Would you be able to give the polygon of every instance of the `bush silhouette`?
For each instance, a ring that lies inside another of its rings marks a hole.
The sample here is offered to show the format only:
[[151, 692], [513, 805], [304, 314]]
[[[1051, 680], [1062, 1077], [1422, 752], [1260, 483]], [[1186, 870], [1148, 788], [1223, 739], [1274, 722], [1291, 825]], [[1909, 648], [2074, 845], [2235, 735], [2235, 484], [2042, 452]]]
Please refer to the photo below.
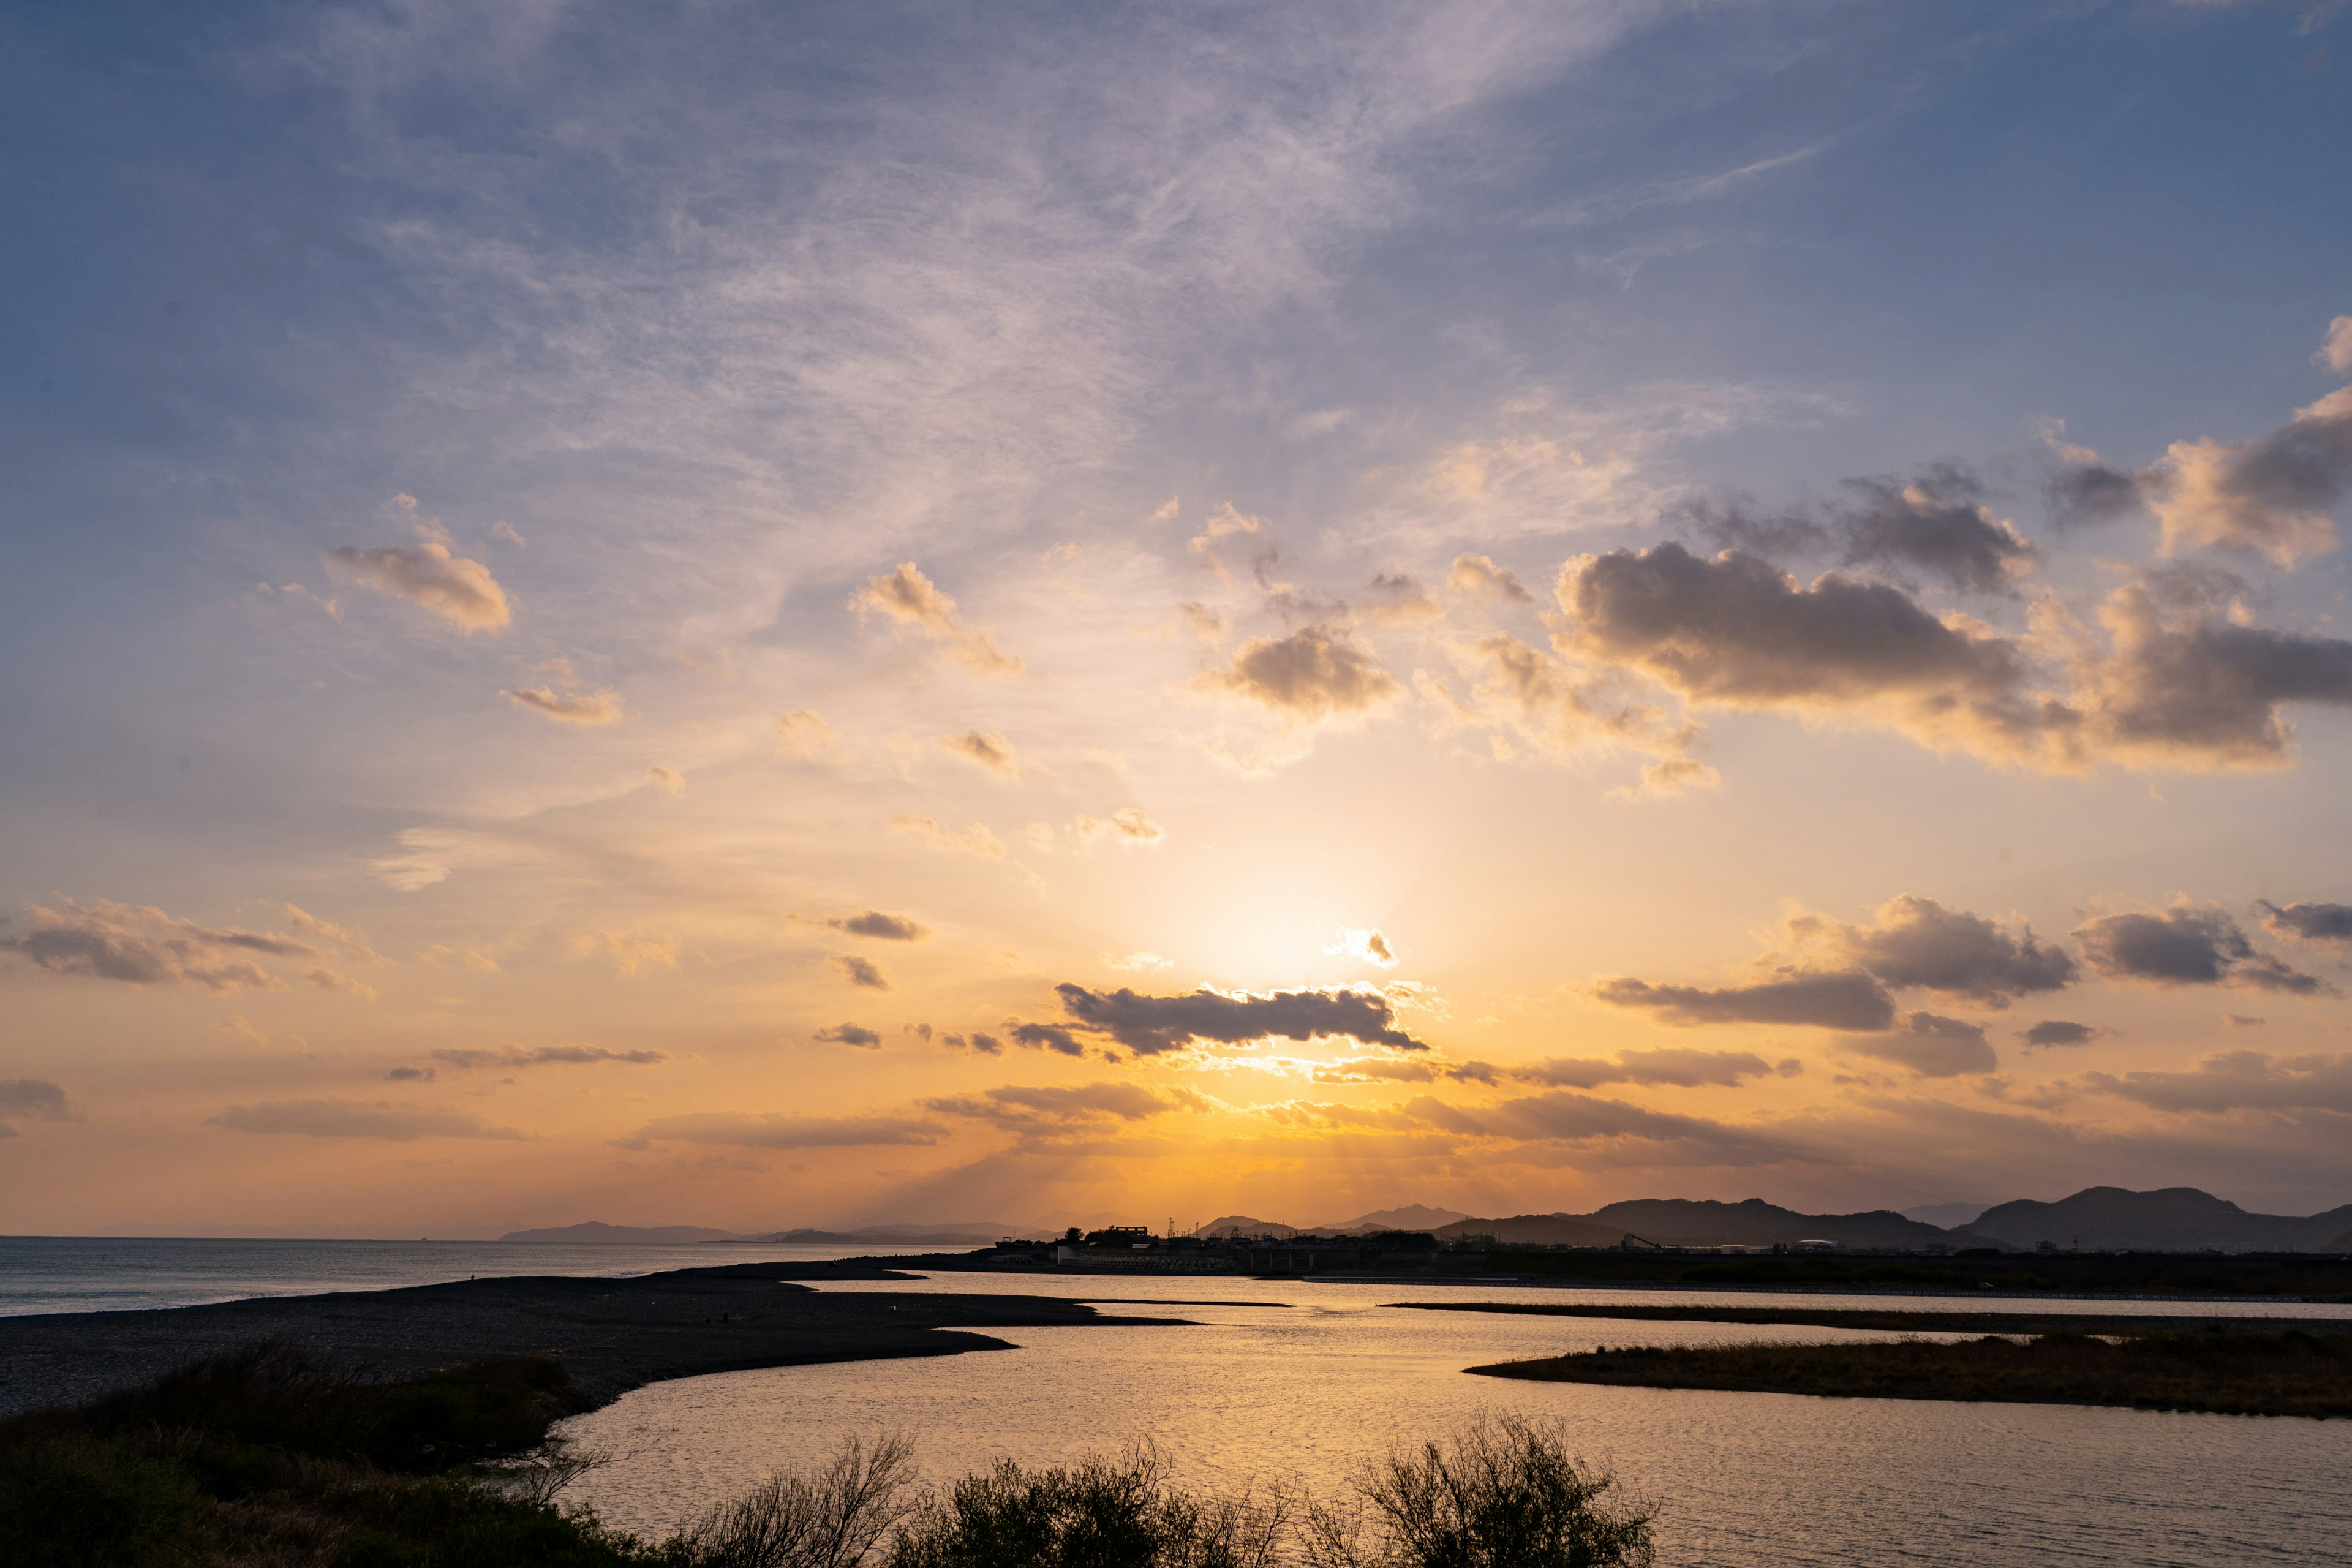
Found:
[[1432, 1443], [1393, 1454], [1358, 1479], [1359, 1505], [1348, 1510], [1310, 1504], [1304, 1522], [1307, 1556], [1318, 1568], [1645, 1568], [1654, 1561], [1651, 1507], [1607, 1502], [1614, 1479], [1584, 1467], [1570, 1454], [1563, 1429], [1507, 1415], [1467, 1428], [1447, 1444]]

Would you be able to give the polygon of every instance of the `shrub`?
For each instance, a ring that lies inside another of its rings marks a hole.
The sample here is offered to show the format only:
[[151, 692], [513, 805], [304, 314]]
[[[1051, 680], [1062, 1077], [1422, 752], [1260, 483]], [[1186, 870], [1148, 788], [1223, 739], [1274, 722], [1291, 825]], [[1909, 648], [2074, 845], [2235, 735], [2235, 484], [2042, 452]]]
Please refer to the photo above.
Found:
[[183, 1561], [181, 1552], [199, 1531], [205, 1501], [179, 1468], [77, 1433], [35, 1437], [0, 1457], [0, 1560], [16, 1568], [131, 1568]]
[[671, 1553], [700, 1568], [856, 1568], [911, 1511], [904, 1497], [914, 1478], [910, 1444], [898, 1436], [886, 1434], [868, 1449], [854, 1436], [830, 1465], [813, 1477], [779, 1470], [746, 1496], [709, 1510], [669, 1543]]
[[1508, 1415], [1468, 1428], [1445, 1446], [1433, 1442], [1393, 1454], [1357, 1480], [1360, 1507], [1347, 1510], [1310, 1504], [1304, 1525], [1308, 1560], [1318, 1568], [1643, 1568], [1654, 1562], [1653, 1508], [1604, 1501], [1614, 1479], [1587, 1468], [1570, 1455], [1562, 1429]]
[[332, 1458], [362, 1458], [389, 1469], [430, 1472], [530, 1448], [541, 1442], [550, 1420], [587, 1407], [559, 1364], [543, 1359], [510, 1358], [475, 1363], [443, 1373], [395, 1382], [373, 1381], [284, 1344], [263, 1344], [205, 1358], [165, 1376], [152, 1385], [100, 1400], [83, 1416], [91, 1429], [107, 1434], [154, 1430], [187, 1433], [209, 1440]]
[[925, 1505], [892, 1545], [889, 1568], [1263, 1568], [1276, 1561], [1286, 1521], [1287, 1505], [1279, 1491], [1262, 1501], [1248, 1497], [1196, 1501], [1168, 1486], [1154, 1451], [1139, 1447], [1117, 1464], [1093, 1458], [1074, 1468], [1025, 1469], [1011, 1460], [957, 1482], [946, 1499]]

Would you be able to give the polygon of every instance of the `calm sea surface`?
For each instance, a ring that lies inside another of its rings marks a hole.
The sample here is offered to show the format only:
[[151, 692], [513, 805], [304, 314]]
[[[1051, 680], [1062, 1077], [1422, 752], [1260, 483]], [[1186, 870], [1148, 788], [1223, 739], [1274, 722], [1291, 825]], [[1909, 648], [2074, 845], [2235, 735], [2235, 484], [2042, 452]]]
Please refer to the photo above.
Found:
[[618, 1277], [685, 1268], [766, 1260], [809, 1260], [933, 1248], [688, 1244], [656, 1246], [247, 1239], [0, 1237], [0, 1315], [172, 1307], [246, 1298], [399, 1288], [481, 1277], [547, 1275]]
[[[1880, 1338], [1832, 1331], [1405, 1311], [1379, 1303], [1424, 1299], [1661, 1302], [1727, 1299], [1694, 1293], [1365, 1286], [1206, 1279], [1052, 1279], [968, 1274], [867, 1289], [992, 1289], [1208, 1306], [1106, 1305], [1107, 1313], [1180, 1313], [1203, 1326], [1013, 1330], [1013, 1351], [731, 1373], [652, 1385], [567, 1426], [572, 1436], [622, 1457], [569, 1493], [614, 1524], [656, 1537], [780, 1467], [820, 1462], [849, 1433], [908, 1432], [931, 1475], [949, 1478], [1008, 1456], [1028, 1463], [1066, 1462], [1148, 1438], [1181, 1479], [1224, 1489], [1280, 1476], [1330, 1492], [1369, 1457], [1508, 1409], [1567, 1422], [1579, 1449], [1662, 1505], [1662, 1562], [1675, 1564], [1949, 1564], [1952, 1568], [2061, 1563], [2340, 1565], [2352, 1557], [2352, 1425], [2045, 1406], [1870, 1401], [1526, 1384], [1463, 1375], [1468, 1365], [1611, 1344]], [[2052, 1302], [1813, 1297], [1806, 1304], [2053, 1310]], [[2178, 1303], [2077, 1302], [2057, 1310], [2177, 1311]], [[2342, 1315], [2352, 1309], [2248, 1305], [2249, 1315]]]

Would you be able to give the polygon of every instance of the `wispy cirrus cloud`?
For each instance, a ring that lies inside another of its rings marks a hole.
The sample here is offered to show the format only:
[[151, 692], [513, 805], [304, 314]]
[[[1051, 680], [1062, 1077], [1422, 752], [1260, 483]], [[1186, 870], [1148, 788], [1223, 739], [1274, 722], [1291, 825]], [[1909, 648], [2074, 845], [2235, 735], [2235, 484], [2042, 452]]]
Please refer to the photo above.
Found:
[[1160, 845], [1167, 836], [1160, 825], [1139, 807], [1125, 807], [1112, 813], [1107, 819], [1080, 816], [1072, 821], [1071, 829], [1082, 846], [1090, 848], [1098, 844], [1108, 843], [1126, 848], [1141, 848]]
[[932, 817], [914, 813], [903, 813], [893, 818], [889, 826], [943, 851], [973, 855], [988, 858], [1003, 858], [1007, 853], [1003, 843], [988, 828], [977, 822], [960, 831], [947, 827]]
[[803, 760], [811, 759], [838, 743], [836, 732], [817, 713], [804, 709], [787, 713], [777, 720], [774, 728], [775, 738], [788, 753]]
[[782, 1113], [695, 1112], [658, 1118], [645, 1124], [623, 1141], [624, 1146], [641, 1148], [654, 1142], [681, 1142], [777, 1149], [930, 1146], [948, 1137], [950, 1129], [929, 1118], [903, 1116], [819, 1116]]
[[670, 1052], [648, 1048], [616, 1050], [592, 1045], [572, 1046], [475, 1047], [442, 1047], [430, 1053], [433, 1060], [460, 1070], [494, 1068], [509, 1070], [550, 1066], [614, 1064], [642, 1066], [659, 1065], [672, 1060]]
[[1178, 1110], [1200, 1108], [1201, 1100], [1181, 1091], [1161, 1093], [1132, 1083], [1104, 1082], [1088, 1085], [992, 1089], [978, 1095], [942, 1097], [922, 1100], [923, 1110], [985, 1122], [1008, 1130], [1026, 1132], [1108, 1122], [1135, 1123]]
[[1454, 1076], [1481, 1081], [1500, 1078], [1555, 1087], [1588, 1089], [1620, 1083], [1654, 1087], [1735, 1087], [1748, 1080], [1769, 1076], [1794, 1077], [1802, 1074], [1802, 1062], [1787, 1058], [1776, 1065], [1750, 1052], [1704, 1051], [1669, 1047], [1621, 1051], [1615, 1059], [1552, 1058], [1506, 1068], [1488, 1068], [1483, 1064], [1464, 1064], [1479, 1070], [1475, 1073], [1457, 1068]]
[[427, 1138], [446, 1138], [513, 1141], [530, 1136], [516, 1129], [491, 1124], [462, 1110], [387, 1101], [362, 1101], [331, 1097], [234, 1105], [207, 1121], [206, 1124], [246, 1133], [298, 1135], [320, 1139], [376, 1139], [404, 1143]]

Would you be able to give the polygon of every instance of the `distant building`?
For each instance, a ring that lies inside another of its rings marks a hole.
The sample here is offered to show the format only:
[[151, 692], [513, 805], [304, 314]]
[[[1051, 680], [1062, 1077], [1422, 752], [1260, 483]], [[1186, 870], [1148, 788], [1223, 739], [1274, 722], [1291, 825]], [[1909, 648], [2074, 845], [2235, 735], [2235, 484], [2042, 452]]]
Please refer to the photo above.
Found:
[[1153, 1239], [1147, 1227], [1140, 1226], [1110, 1226], [1086, 1233], [1085, 1244], [1090, 1247], [1140, 1248], [1149, 1247]]

